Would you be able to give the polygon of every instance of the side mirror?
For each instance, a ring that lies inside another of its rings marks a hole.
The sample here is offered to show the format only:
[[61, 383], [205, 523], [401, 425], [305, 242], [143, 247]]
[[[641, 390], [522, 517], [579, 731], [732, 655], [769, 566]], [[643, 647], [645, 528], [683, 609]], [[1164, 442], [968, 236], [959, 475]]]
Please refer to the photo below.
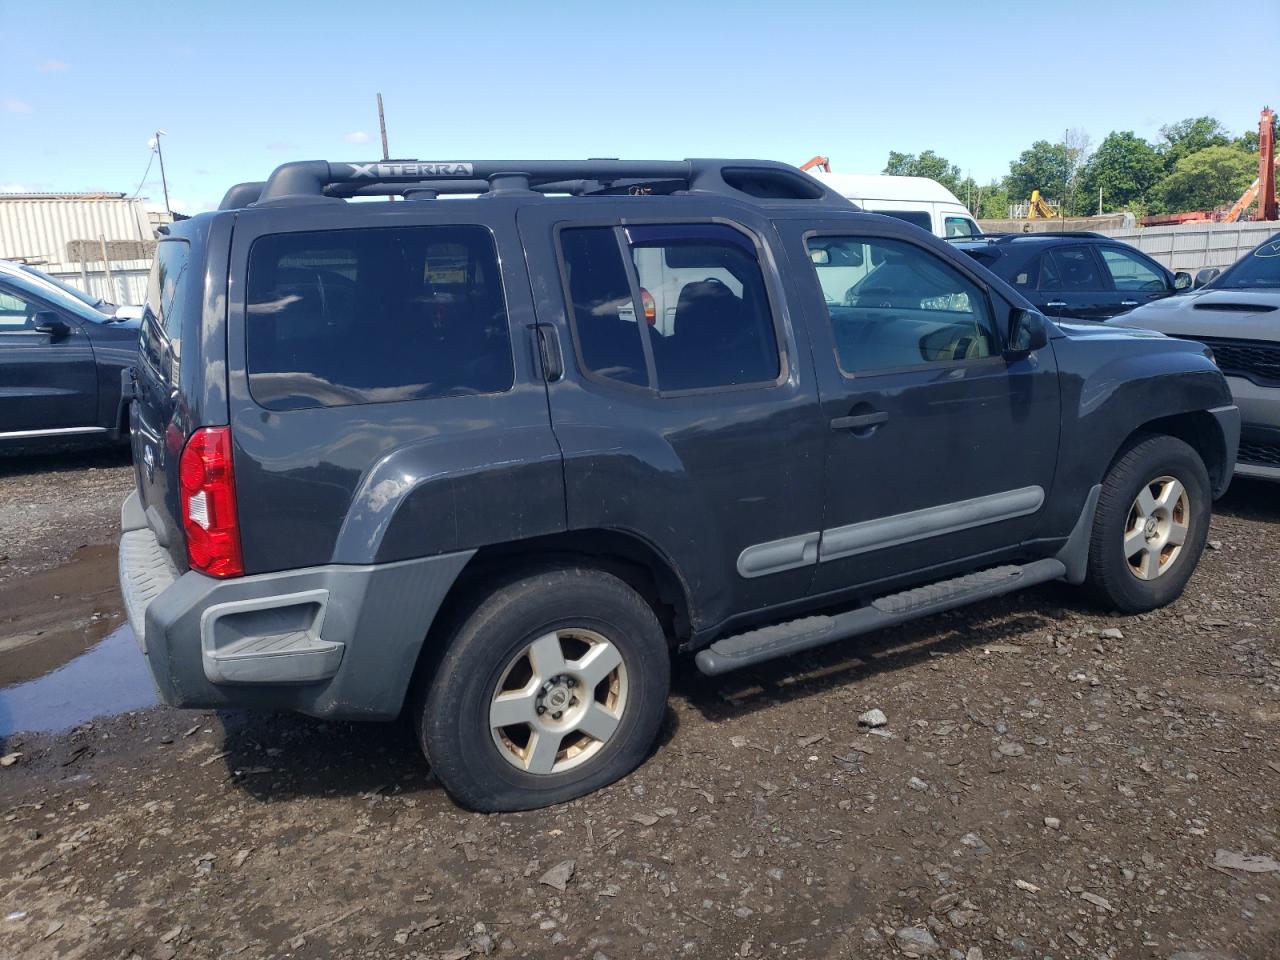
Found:
[[48, 334], [52, 341], [63, 339], [71, 335], [71, 327], [54, 313], [47, 311], [41, 311], [35, 315], [33, 328], [36, 332]]
[[1193, 282], [1191, 274], [1185, 271], [1177, 271], [1174, 276], [1174, 291], [1183, 291], [1192, 288]]
[[1220, 268], [1204, 268], [1196, 274], [1194, 282], [1194, 288], [1199, 288], [1209, 283], [1221, 274]]
[[1024, 356], [1045, 347], [1049, 340], [1045, 317], [1037, 311], [1018, 308], [1013, 308], [1010, 318], [1008, 342], [1006, 355], [1015, 357]]

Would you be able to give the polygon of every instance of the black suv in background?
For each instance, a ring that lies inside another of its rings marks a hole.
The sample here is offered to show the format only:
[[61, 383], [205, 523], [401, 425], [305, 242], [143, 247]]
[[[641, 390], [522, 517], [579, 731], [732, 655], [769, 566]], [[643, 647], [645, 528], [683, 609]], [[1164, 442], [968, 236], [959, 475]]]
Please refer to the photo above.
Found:
[[137, 364], [139, 321], [102, 312], [47, 281], [15, 271], [0, 271], [0, 452], [29, 452], [46, 448], [121, 442], [127, 431], [127, 392], [122, 393], [122, 372]]
[[952, 241], [955, 245], [1003, 279], [1047, 316], [1102, 321], [1192, 287], [1192, 276], [1184, 271], [1175, 274], [1130, 245], [1092, 232], [987, 235], [983, 240]]
[[[175, 286], [145, 319], [132, 428], [138, 487], [122, 507], [121, 581], [129, 616], [165, 701], [178, 706], [289, 709], [335, 718], [391, 719], [407, 708], [435, 773], [458, 802], [483, 810], [519, 809], [568, 800], [620, 778], [650, 752], [666, 708], [671, 653], [687, 650], [710, 676], [1053, 579], [1088, 585], [1100, 600], [1127, 612], [1150, 610], [1178, 597], [1200, 557], [1213, 500], [1228, 485], [1240, 423], [1224, 379], [1202, 346], [1146, 332], [1049, 322], [1012, 287], [946, 243], [902, 221], [866, 214], [794, 168], [755, 160], [292, 163], [227, 193], [222, 209], [175, 224], [159, 243], [155, 271]], [[397, 194], [409, 202], [349, 203], [345, 199]]]

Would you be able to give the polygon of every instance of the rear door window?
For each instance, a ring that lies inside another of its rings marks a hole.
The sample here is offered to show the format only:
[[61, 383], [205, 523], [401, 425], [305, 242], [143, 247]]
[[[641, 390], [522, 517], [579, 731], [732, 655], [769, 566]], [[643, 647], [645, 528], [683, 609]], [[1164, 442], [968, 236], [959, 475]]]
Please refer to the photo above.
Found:
[[1085, 246], [1065, 246], [1054, 248], [1043, 255], [1041, 261], [1039, 289], [1066, 292], [1100, 291], [1110, 288], [1098, 269], [1098, 263], [1091, 249]]
[[567, 228], [559, 234], [578, 357], [588, 375], [657, 390], [664, 393], [772, 383], [778, 380], [781, 362], [776, 325], [753, 241], [739, 230], [722, 224], [670, 224], [623, 227]]
[[475, 224], [322, 231], [269, 235], [258, 238], [250, 249], [247, 288], [246, 352], [250, 391], [257, 403], [269, 409], [284, 410], [504, 392], [512, 387], [514, 376], [508, 320], [494, 241], [488, 230]]

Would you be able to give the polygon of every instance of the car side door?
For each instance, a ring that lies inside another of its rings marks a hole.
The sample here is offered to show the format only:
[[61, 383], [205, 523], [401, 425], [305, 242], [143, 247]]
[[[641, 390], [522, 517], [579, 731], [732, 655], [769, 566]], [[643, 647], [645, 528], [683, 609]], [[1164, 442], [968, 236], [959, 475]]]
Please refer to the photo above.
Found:
[[824, 480], [825, 508], [814, 593], [835, 595], [854, 590], [883, 590], [900, 583], [938, 579], [952, 571], [1012, 556], [1038, 529], [1041, 508], [1055, 472], [1059, 430], [1059, 396], [1056, 364], [1051, 346], [1028, 353], [1007, 353], [1005, 340], [1015, 304], [990, 285], [966, 257], [916, 232], [886, 225], [838, 222], [788, 223], [785, 248], [792, 258], [814, 351], [827, 439]]
[[1156, 262], [1135, 249], [1119, 243], [1099, 244], [1096, 248], [1118, 297], [1115, 312], [1108, 315], [1114, 316], [1127, 312], [1139, 306], [1176, 293], [1172, 274]]
[[92, 347], [79, 319], [26, 290], [0, 280], [0, 440], [32, 438], [103, 432], [97, 416], [97, 380]]
[[1118, 297], [1101, 262], [1090, 245], [1084, 244], [1054, 245], [1042, 253], [1039, 264], [1036, 305], [1047, 315], [1077, 319], [1101, 321], [1119, 311]]
[[569, 529], [600, 532], [652, 545], [683, 581], [690, 599], [689, 628], [696, 635], [738, 617], [805, 598], [812, 581], [822, 504], [821, 456], [824, 437], [808, 342], [795, 329], [790, 279], [777, 271], [769, 220], [744, 210], [728, 222], [722, 203], [646, 200], [646, 217], [584, 220], [580, 213], [549, 204], [523, 207], [518, 218], [534, 286], [539, 329], [552, 360], [548, 393], [554, 431], [563, 451]]

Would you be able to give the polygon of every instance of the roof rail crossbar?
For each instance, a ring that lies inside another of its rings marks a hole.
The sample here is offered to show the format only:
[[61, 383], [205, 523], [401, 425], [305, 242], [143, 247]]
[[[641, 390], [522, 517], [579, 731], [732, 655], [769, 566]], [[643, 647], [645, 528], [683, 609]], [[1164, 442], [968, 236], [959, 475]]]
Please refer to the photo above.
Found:
[[[676, 161], [639, 161], [607, 159], [558, 161], [439, 161], [395, 160], [364, 162], [299, 161], [283, 164], [275, 170], [256, 198], [246, 201], [262, 203], [287, 199], [401, 194], [430, 188], [440, 193], [480, 193], [533, 190], [569, 194], [667, 192], [684, 189], [694, 192], [729, 193], [761, 200], [777, 199], [828, 200], [847, 207], [851, 204], [828, 187], [785, 163], [756, 160], [691, 159]], [[230, 190], [223, 207], [233, 195]]]

